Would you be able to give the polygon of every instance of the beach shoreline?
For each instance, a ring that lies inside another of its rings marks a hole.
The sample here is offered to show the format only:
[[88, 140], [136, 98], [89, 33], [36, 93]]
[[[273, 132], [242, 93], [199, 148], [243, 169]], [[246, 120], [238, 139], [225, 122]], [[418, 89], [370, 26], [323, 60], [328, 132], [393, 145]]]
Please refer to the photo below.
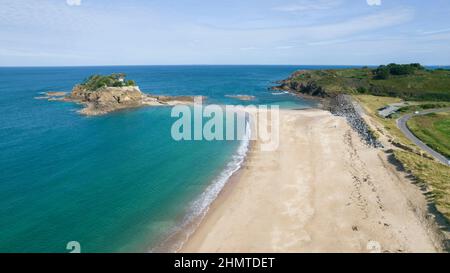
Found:
[[[177, 252], [181, 250], [184, 244], [196, 230], [201, 223], [213, 204], [223, 195], [225, 190], [231, 182], [235, 180], [234, 177], [238, 175], [242, 167], [246, 162], [248, 154], [253, 148], [254, 143], [251, 139], [252, 130], [251, 129], [250, 121], [246, 119], [246, 131], [241, 140], [239, 145], [232, 158], [224, 168], [205, 189], [202, 194], [192, 201], [188, 206], [188, 208], [179, 224], [158, 243], [150, 248], [148, 252], [167, 253]], [[208, 198], [211, 200], [204, 200]], [[198, 206], [199, 203], [203, 205]]]
[[280, 148], [272, 152], [261, 152], [258, 141], [252, 142], [241, 168], [232, 175], [209, 207], [206, 214], [197, 221], [195, 229], [182, 245], [178, 252], [369, 252], [373, 251], [394, 252], [442, 252], [433, 226], [429, 225], [427, 218], [427, 202], [420, 190], [407, 179], [405, 174], [398, 171], [388, 163], [388, 156], [379, 149], [368, 147], [350, 127], [345, 118], [334, 116], [327, 111], [316, 109], [281, 110], [280, 121]]

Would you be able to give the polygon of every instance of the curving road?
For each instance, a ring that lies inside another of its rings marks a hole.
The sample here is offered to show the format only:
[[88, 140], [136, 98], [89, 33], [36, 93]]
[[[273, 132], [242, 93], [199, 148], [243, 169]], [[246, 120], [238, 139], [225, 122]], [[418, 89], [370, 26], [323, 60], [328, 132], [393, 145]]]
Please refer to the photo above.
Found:
[[419, 139], [411, 132], [407, 126], [407, 121], [411, 118], [418, 115], [424, 115], [432, 113], [445, 112], [450, 111], [450, 107], [446, 108], [422, 110], [419, 114], [408, 114], [404, 116], [397, 120], [397, 125], [399, 129], [403, 132], [405, 136], [422, 149], [429, 153], [439, 161], [445, 165], [450, 166], [450, 160], [441, 154], [431, 148], [424, 143]]

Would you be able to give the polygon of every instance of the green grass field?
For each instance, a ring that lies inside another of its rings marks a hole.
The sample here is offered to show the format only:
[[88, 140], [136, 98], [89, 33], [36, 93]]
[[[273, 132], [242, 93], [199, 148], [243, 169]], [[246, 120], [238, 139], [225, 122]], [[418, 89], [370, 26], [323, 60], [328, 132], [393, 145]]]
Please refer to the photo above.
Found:
[[417, 116], [410, 119], [407, 124], [409, 128], [414, 134], [414, 135], [420, 139], [430, 147], [439, 152], [445, 156], [449, 158], [450, 156], [450, 115], [449, 111], [444, 113], [435, 113], [422, 116]]

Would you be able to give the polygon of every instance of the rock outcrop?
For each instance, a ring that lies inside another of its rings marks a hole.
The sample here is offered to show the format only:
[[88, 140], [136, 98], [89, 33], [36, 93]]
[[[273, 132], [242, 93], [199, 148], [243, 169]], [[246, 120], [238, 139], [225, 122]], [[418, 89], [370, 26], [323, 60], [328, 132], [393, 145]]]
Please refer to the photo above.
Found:
[[[273, 90], [289, 91], [290, 92], [299, 93], [312, 96], [324, 98], [330, 96], [323, 87], [317, 84], [316, 80], [311, 77], [310, 71], [306, 70], [295, 71], [289, 78], [278, 82], [279, 86], [272, 87]], [[301, 78], [301, 81], [297, 80]]]
[[76, 102], [83, 103], [86, 107], [79, 112], [88, 115], [99, 115], [122, 109], [139, 107], [143, 105], [144, 95], [137, 86], [115, 87], [104, 87], [94, 91], [88, 90], [77, 84], [71, 93], [69, 98]]

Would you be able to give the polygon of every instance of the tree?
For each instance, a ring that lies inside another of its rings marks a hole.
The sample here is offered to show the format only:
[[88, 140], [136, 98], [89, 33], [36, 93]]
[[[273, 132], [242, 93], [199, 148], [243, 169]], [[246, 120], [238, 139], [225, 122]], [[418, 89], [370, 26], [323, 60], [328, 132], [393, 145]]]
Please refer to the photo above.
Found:
[[87, 78], [81, 85], [85, 87], [86, 89], [90, 90], [95, 91], [103, 87], [115, 87], [132, 86], [136, 85], [134, 81], [132, 80], [125, 81], [125, 77], [126, 75], [122, 73], [115, 73], [107, 76], [99, 75], [93, 75]]
[[398, 76], [405, 75], [410, 75], [415, 73], [415, 71], [420, 70], [424, 70], [425, 68], [421, 65], [419, 63], [405, 64], [401, 64], [391, 63], [386, 66], [384, 65], [379, 66], [374, 72], [374, 78], [377, 79], [388, 79], [390, 75]]
[[377, 79], [381, 80], [388, 79], [390, 75], [390, 70], [387, 66], [383, 65], [379, 66], [374, 72], [375, 75], [374, 78]]
[[389, 72], [392, 75], [406, 75], [413, 74], [415, 70], [415, 69], [413, 66], [409, 65], [404, 65], [392, 64], [388, 64]]

